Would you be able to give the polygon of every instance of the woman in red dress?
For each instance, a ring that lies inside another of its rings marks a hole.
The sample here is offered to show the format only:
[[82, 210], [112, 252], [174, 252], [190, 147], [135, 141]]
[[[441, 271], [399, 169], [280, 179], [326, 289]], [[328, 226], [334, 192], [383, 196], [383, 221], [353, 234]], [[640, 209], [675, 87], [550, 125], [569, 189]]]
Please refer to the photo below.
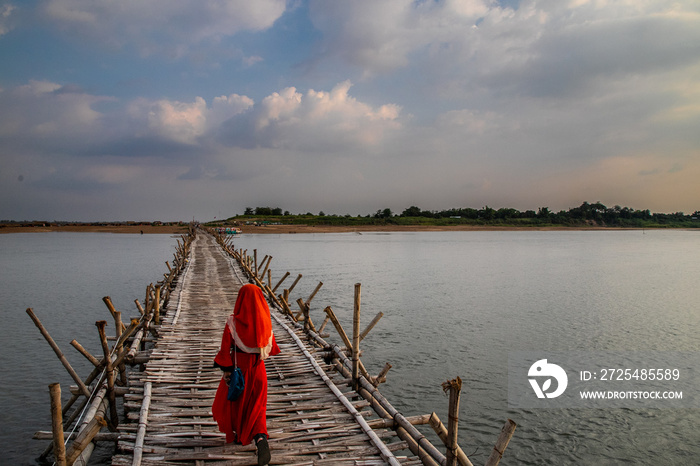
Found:
[[[245, 445], [254, 440], [257, 448], [258, 464], [262, 466], [270, 461], [270, 455], [266, 422], [267, 386], [267, 376], [264, 361], [269, 356], [278, 354], [280, 350], [272, 333], [270, 311], [262, 292], [256, 285], [248, 284], [240, 288], [233, 314], [227, 320], [223, 335], [220, 349], [213, 364], [225, 371], [213, 402], [212, 412], [220, 431], [226, 433], [226, 443], [236, 442]], [[227, 400], [228, 384], [234, 364], [241, 369], [245, 380], [245, 386], [242, 395], [235, 401]]]

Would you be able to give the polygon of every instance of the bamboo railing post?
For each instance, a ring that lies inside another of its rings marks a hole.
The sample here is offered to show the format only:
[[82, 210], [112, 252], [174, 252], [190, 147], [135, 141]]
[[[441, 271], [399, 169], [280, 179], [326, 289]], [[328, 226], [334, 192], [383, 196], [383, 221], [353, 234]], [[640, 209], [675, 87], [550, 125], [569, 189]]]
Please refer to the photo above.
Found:
[[141, 304], [139, 300], [137, 299], [134, 301], [137, 307], [137, 308], [142, 316], [146, 314], [145, 313], [144, 309]]
[[457, 439], [458, 431], [459, 409], [459, 403], [462, 384], [461, 378], [458, 377], [450, 381], [447, 381], [442, 384], [443, 391], [449, 392], [448, 430], [447, 441], [446, 445], [447, 449], [446, 457], [447, 461], [447, 466], [457, 466]]
[[354, 292], [353, 323], [352, 359], [352, 384], [353, 390], [357, 390], [359, 386], [359, 354], [360, 332], [360, 306], [361, 284], [356, 282]]
[[160, 325], [160, 295], [161, 287], [160, 285], [156, 285], [155, 289], [155, 293], [154, 314], [154, 319], [155, 325]]
[[255, 276], [259, 275], [258, 274], [258, 268], [257, 253], [257, 249], [252, 250], [254, 254], [253, 259], [254, 257], [253, 263], [254, 261], [254, 268]]
[[53, 383], [49, 385], [51, 405], [53, 444], [54, 457], [58, 466], [66, 466], [66, 456], [62, 414], [61, 401], [61, 391], [59, 383]]
[[[104, 298], [103, 296], [103, 302], [105, 303], [113, 318], [116, 320], [116, 314], [117, 312], [109, 296], [105, 296]], [[124, 327], [119, 328], [118, 326], [117, 329], [117, 333], [121, 333], [120, 332]]]
[[65, 368], [81, 390], [82, 394], [89, 398], [90, 396], [90, 392], [86, 386], [67, 360], [58, 346], [36, 316], [30, 307], [26, 311], [48, 343], [52, 348]]
[[264, 280], [264, 278], [269, 269], [270, 264], [272, 259], [272, 256], [265, 256], [265, 259], [263, 259], [263, 263], [260, 265], [263, 265], [264, 263], [265, 267], [260, 275]]
[[517, 424], [509, 418], [505, 424], [488, 459], [485, 464], [485, 466], [497, 466], [499, 463], [508, 444], [514, 433]]
[[296, 322], [297, 320], [291, 310], [289, 306], [288, 299], [289, 301], [289, 290], [285, 289], [281, 298], [280, 302], [283, 308], [284, 313], [294, 320]]
[[[436, 413], [433, 412], [430, 416], [428, 422], [441, 440], [446, 447], [448, 443], [448, 433], [447, 429], [444, 425], [439, 418]], [[456, 452], [457, 456], [457, 460], [460, 466], [474, 466], [464, 452], [461, 447], [458, 446]]]
[[[114, 348], [114, 353], [119, 354], [122, 350], [123, 342], [121, 337], [126, 328], [123, 324], [121, 317], [121, 312], [115, 311], [116, 341]], [[118, 368], [120, 376], [120, 381], [122, 385], [127, 385], [127, 379], [126, 368], [125, 364], [120, 364]]]
[[106, 321], [97, 321], [96, 324], [99, 334], [103, 350], [106, 367], [107, 387], [107, 396], [109, 401], [110, 417], [110, 424], [111, 430], [116, 429], [119, 423], [118, 415], [116, 405], [116, 396], [114, 388], [114, 374], [109, 347], [107, 341], [105, 331]]

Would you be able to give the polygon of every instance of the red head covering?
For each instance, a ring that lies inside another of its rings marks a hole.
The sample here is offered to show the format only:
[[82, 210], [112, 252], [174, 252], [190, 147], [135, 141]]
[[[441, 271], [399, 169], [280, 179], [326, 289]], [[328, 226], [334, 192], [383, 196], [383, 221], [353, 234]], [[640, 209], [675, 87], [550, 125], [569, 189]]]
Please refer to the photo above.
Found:
[[233, 316], [235, 323], [235, 331], [237, 336], [245, 346], [252, 348], [264, 348], [270, 343], [272, 334], [270, 311], [266, 300], [262, 292], [256, 285], [250, 284], [246, 284], [240, 288], [236, 303], [234, 309]]

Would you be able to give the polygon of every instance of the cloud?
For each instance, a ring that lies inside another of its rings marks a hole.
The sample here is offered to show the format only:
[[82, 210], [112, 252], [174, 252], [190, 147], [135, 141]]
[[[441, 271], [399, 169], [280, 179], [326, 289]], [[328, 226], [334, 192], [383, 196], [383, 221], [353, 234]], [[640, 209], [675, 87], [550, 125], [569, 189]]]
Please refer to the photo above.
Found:
[[11, 16], [16, 7], [11, 4], [4, 4], [0, 6], [0, 36], [8, 33], [12, 29]]
[[409, 0], [338, 2], [311, 0], [310, 15], [315, 27], [323, 32], [323, 44], [319, 46], [319, 56], [328, 61], [342, 61], [360, 70], [365, 77], [381, 74], [404, 73], [422, 75], [418, 82], [425, 87], [432, 86], [434, 94], [444, 99], [483, 99], [486, 93], [502, 98], [527, 95], [537, 98], [566, 98], [591, 92], [603, 81], [627, 79], [631, 76], [685, 68], [688, 64], [700, 62], [700, 6], [695, 2], [668, 2], [664, 0], [626, 1], [521, 1], [517, 9], [501, 6], [493, 2], [474, 0], [469, 1], [415, 2]]
[[250, 148], [255, 147], [267, 147], [309, 151], [314, 153], [327, 151], [336, 152], [352, 147], [370, 147], [375, 146], [387, 138], [392, 138], [393, 133], [401, 128], [400, 115], [400, 106], [393, 104], [386, 104], [376, 107], [360, 101], [348, 94], [352, 83], [345, 81], [335, 86], [330, 92], [310, 89], [304, 95], [292, 86], [267, 96], [249, 112], [232, 119], [222, 127], [220, 135], [225, 145]]
[[315, 27], [323, 32], [323, 44], [320, 54], [325, 57], [338, 57], [364, 70], [366, 74], [386, 73], [407, 65], [411, 54], [426, 47], [437, 46], [453, 40], [473, 26], [483, 15], [488, 13], [488, 2], [480, 0], [451, 0], [440, 2], [416, 2], [409, 0], [392, 0], [380, 2], [365, 0], [350, 2], [329, 2], [321, 0], [311, 0], [310, 5], [310, 16]]
[[30, 147], [52, 147], [57, 150], [67, 147], [76, 142], [85, 143], [95, 138], [102, 126], [102, 114], [94, 109], [96, 104], [115, 100], [109, 97], [91, 95], [83, 92], [75, 86], [64, 86], [48, 81], [37, 81], [33, 80], [24, 85], [0, 92], [0, 137], [10, 141], [21, 141]]
[[90, 0], [49, 0], [44, 4], [43, 12], [47, 19], [70, 35], [85, 36], [114, 47], [134, 46], [145, 56], [164, 53], [174, 57], [182, 56], [193, 45], [203, 42], [215, 42], [224, 37], [231, 36], [243, 31], [260, 31], [269, 28], [285, 11], [285, 0], [183, 0], [175, 2], [168, 0], [136, 1], [106, 0], [97, 2]]

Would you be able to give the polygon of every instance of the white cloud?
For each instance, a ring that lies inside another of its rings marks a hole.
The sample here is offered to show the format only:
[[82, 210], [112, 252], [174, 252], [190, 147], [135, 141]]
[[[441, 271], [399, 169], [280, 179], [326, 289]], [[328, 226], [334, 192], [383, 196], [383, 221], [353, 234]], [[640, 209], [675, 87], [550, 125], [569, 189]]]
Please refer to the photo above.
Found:
[[102, 114], [93, 108], [97, 103], [114, 100], [108, 97], [89, 95], [76, 88], [47, 81], [31, 81], [25, 85], [3, 91], [0, 95], [0, 134], [11, 139], [24, 138], [30, 141], [37, 137], [37, 142], [46, 141], [54, 142], [75, 140], [84, 141], [92, 139], [95, 131], [100, 127]]
[[81, 34], [117, 47], [127, 44], [134, 45], [145, 55], [163, 53], [180, 56], [192, 45], [205, 41], [216, 41], [223, 37], [233, 35], [242, 31], [258, 31], [268, 29], [285, 12], [285, 0], [183, 0], [174, 2], [169, 0], [134, 1], [112, 0], [95, 1], [91, 0], [47, 0], [43, 11], [48, 19], [70, 34]]
[[488, 13], [488, 2], [480, 0], [433, 2], [416, 2], [409, 0], [394, 0], [379, 2], [368, 0], [348, 2], [329, 2], [321, 0], [311, 0], [310, 13], [314, 26], [324, 33], [324, 52], [327, 57], [339, 57], [365, 70], [368, 74], [389, 72], [409, 64], [409, 55], [431, 45], [438, 46], [452, 41], [470, 31], [480, 17]]
[[304, 95], [292, 86], [268, 95], [252, 111], [230, 121], [223, 129], [225, 144], [245, 147], [256, 146], [306, 150], [314, 152], [323, 151], [339, 152], [349, 147], [366, 146], [373, 146], [386, 139], [393, 137], [393, 133], [401, 128], [400, 117], [400, 107], [391, 103], [375, 107], [354, 98], [349, 93], [352, 84], [348, 81], [343, 81], [329, 91], [317, 91], [310, 88]]
[[12, 29], [11, 20], [11, 16], [16, 7], [11, 4], [0, 5], [0, 36], [8, 33]]

